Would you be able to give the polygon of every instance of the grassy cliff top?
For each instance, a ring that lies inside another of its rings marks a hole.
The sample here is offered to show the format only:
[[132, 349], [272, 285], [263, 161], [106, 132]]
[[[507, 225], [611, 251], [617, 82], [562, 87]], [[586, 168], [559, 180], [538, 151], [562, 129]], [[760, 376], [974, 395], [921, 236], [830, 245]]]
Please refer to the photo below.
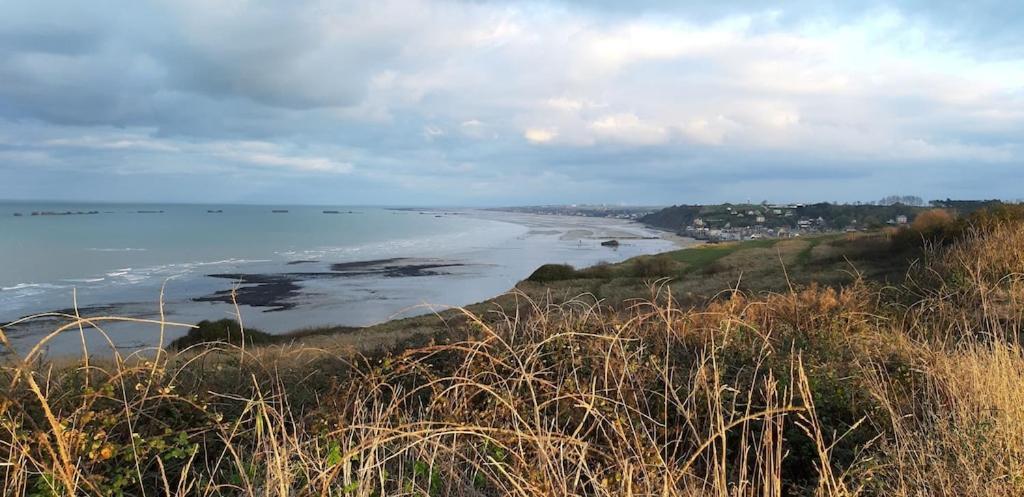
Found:
[[[507, 294], [465, 307], [469, 311], [486, 319], [512, 309], [527, 311], [534, 301], [557, 305], [572, 301], [600, 302], [607, 310], [624, 310], [636, 299], [649, 298], [655, 285], [661, 291], [670, 291], [677, 304], [686, 307], [700, 307], [729, 290], [758, 293], [787, 291], [791, 288], [814, 284], [838, 287], [860, 278], [880, 283], [901, 281], [910, 265], [922, 255], [918, 247], [895, 247], [886, 232], [825, 235], [804, 238], [761, 240], [702, 245], [651, 256], [640, 256], [615, 264], [603, 264], [579, 269], [561, 265], [544, 265]], [[435, 314], [396, 320], [364, 328], [342, 327], [323, 327], [300, 330], [289, 334], [256, 338], [263, 343], [290, 344], [330, 349], [340, 348], [357, 350], [364, 353], [393, 352], [443, 339], [451, 331], [452, 325], [465, 320], [462, 310], [454, 309]]]
[[0, 476], [4, 495], [281, 495], [449, 495], [470, 497], [500, 495], [818, 496], [1023, 495], [1024, 487], [1024, 354], [1019, 341], [1024, 322], [1024, 215], [1018, 212], [962, 221], [934, 212], [907, 231], [706, 246], [591, 268], [545, 267], [505, 296], [462, 309], [365, 328], [308, 330], [284, 339], [255, 334], [249, 339], [231, 322], [208, 323], [207, 340], [221, 328], [238, 340], [152, 356], [52, 364], [29, 357], [0, 368]]

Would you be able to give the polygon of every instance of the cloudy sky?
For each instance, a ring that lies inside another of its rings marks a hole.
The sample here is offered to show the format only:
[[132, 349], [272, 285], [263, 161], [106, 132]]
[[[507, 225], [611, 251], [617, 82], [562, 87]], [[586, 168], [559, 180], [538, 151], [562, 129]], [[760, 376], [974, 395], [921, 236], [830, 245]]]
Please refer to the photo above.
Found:
[[324, 1], [67, 1], [0, 1], [0, 198], [359, 204], [491, 205], [590, 202], [650, 204], [736, 200], [772, 201], [871, 200], [890, 194], [913, 194], [928, 198], [1024, 198], [1024, 2], [948, 1], [829, 3], [811, 0], [767, 7], [768, 2], [644, 1]]

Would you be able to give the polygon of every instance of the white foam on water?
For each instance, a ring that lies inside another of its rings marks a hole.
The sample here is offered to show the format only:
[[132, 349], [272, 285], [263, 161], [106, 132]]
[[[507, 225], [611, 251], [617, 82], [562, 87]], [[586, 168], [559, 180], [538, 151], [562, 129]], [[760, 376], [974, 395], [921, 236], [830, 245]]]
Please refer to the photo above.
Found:
[[0, 288], [0, 309], [13, 312], [24, 308], [31, 303], [48, 293], [69, 289], [71, 287], [67, 286], [44, 283], [20, 283], [15, 285]]
[[112, 272], [107, 272], [105, 276], [113, 278], [128, 275], [132, 270], [132, 268], [121, 268], [123, 269], [118, 269]]
[[107, 279], [103, 277], [99, 277], [97, 278], [91, 278], [69, 279], [62, 280], [71, 283], [94, 283], [101, 282]]
[[108, 272], [101, 276], [59, 280], [64, 284], [48, 283], [20, 283], [12, 286], [0, 287], [0, 312], [13, 312], [26, 307], [41, 299], [45, 299], [47, 295], [66, 291], [72, 288], [83, 286], [93, 289], [117, 287], [129, 287], [153, 281], [164, 281], [184, 277], [206, 268], [221, 266], [235, 267], [252, 263], [273, 262], [267, 259], [236, 259], [232, 258], [212, 261], [201, 261], [160, 265], [137, 268], [133, 267], [123, 267]]
[[231, 258], [220, 260], [165, 264], [138, 268], [121, 268], [105, 274], [110, 279], [112, 283], [132, 285], [148, 281], [155, 278], [165, 280], [179, 278], [194, 273], [197, 269], [219, 266], [236, 266], [259, 263], [272, 262], [268, 259], [240, 259]]
[[127, 248], [87, 248], [86, 251], [101, 252], [144, 252], [148, 250], [144, 248], [133, 248], [129, 247]]
[[492, 221], [485, 226], [453, 233], [397, 239], [359, 245], [334, 247], [328, 246], [302, 250], [277, 251], [275, 255], [294, 260], [329, 260], [333, 262], [347, 262], [365, 259], [376, 259], [396, 257], [434, 257], [471, 248], [475, 245], [484, 242], [494, 244], [517, 236], [528, 230], [521, 225], [498, 221]]
[[43, 291], [47, 289], [55, 289], [66, 288], [66, 287], [58, 285], [43, 283], [21, 283], [8, 287], [0, 287], [0, 291], [11, 291], [11, 292], [36, 290]]

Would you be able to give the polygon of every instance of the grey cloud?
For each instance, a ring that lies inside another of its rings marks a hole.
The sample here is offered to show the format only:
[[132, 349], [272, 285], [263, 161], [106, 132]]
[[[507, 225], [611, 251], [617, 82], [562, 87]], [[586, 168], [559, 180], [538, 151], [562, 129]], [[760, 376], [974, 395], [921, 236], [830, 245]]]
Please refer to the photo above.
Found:
[[895, 10], [915, 21], [936, 28], [952, 46], [980, 47], [990, 51], [985, 55], [996, 57], [1019, 57], [1024, 51], [1019, 35], [1024, 18], [1024, 3], [999, 0], [981, 0], [966, 2], [958, 0], [909, 0], [897, 1], [873, 0], [850, 2], [807, 0], [795, 0], [768, 3], [756, 0], [743, 0], [727, 2], [712, 2], [697, 0], [635, 0], [627, 2], [612, 0], [561, 0], [562, 5], [605, 15], [612, 20], [625, 17], [674, 15], [695, 22], [715, 22], [727, 17], [741, 15], [754, 15], [752, 29], [766, 30], [790, 27], [796, 24], [827, 19], [848, 19], [876, 15], [883, 10]]
[[[726, 200], [733, 196], [764, 196], [877, 197], [875, 190], [899, 180], [911, 193], [945, 195], [968, 173], [956, 169], [972, 162], [1003, 175], [989, 183], [994, 196], [1008, 189], [1024, 149], [1024, 98], [1004, 87], [1021, 73], [971, 74], [971, 68], [989, 59], [1024, 56], [1012, 33], [1024, 26], [1020, 5], [1010, 2], [984, 4], [972, 12], [954, 2], [885, 4], [798, 2], [766, 7], [761, 2], [467, 2], [400, 0], [330, 3], [305, 2], [203, 3], [47, 2], [0, 5], [0, 183], [21, 185], [9, 195], [46, 195], [56, 185], [86, 185], [110, 199], [199, 200], [219, 188], [240, 200], [403, 203], [504, 203], [624, 200], [639, 203]], [[903, 29], [921, 29], [923, 50], [951, 46], [965, 64], [963, 74], [914, 67], [914, 52], [899, 52], [901, 40], [856, 48], [882, 60], [890, 49], [909, 59], [873, 75], [867, 62], [838, 60], [830, 41], [802, 35], [801, 26], [817, 22], [833, 30], [852, 29], [886, 9], [900, 12], [908, 21], [882, 33], [900, 36]], [[717, 21], [747, 14], [753, 23], [722, 35], [709, 31]], [[273, 154], [240, 160], [246, 142], [267, 143]], [[552, 130], [550, 143], [531, 143], [523, 134], [532, 127]], [[123, 135], [159, 142], [161, 146], [127, 148]], [[923, 167], [941, 169], [950, 180], [916, 177]], [[83, 137], [120, 146], [82, 146]], [[238, 154], [215, 153], [217, 145], [239, 147]], [[680, 22], [693, 32], [674, 33]]]

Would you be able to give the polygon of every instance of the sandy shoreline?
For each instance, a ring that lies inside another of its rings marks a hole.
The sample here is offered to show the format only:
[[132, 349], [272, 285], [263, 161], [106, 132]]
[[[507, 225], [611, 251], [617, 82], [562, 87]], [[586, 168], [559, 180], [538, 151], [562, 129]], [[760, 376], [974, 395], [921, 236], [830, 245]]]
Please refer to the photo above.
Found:
[[[229, 272], [200, 273], [188, 280], [178, 279], [167, 283], [173, 291], [165, 300], [166, 319], [188, 323], [234, 316], [232, 288], [246, 325], [279, 335], [303, 328], [325, 326], [367, 326], [430, 312], [431, 308], [468, 305], [501, 295], [544, 263], [568, 263], [578, 267], [623, 260], [637, 255], [657, 253], [692, 245], [695, 241], [629, 221], [601, 218], [590, 218], [477, 211], [467, 211], [464, 215], [517, 227], [509, 239], [478, 239], [465, 248], [446, 254], [412, 253], [407, 256], [345, 260], [299, 257], [271, 263], [242, 265]], [[138, 294], [130, 301], [85, 302], [78, 311], [84, 316], [113, 315], [144, 319], [159, 318], [157, 295]], [[135, 349], [155, 344], [159, 327], [111, 325], [103, 329], [119, 348]], [[27, 349], [37, 338], [53, 330], [56, 319], [45, 319], [4, 330], [21, 351]], [[77, 329], [73, 336], [61, 336], [51, 344], [53, 353], [75, 353], [81, 349]], [[105, 338], [93, 338], [90, 350], [110, 350]], [[168, 341], [184, 334], [184, 329], [165, 330]], [[617, 248], [601, 247], [600, 242], [613, 239], [621, 241]]]

